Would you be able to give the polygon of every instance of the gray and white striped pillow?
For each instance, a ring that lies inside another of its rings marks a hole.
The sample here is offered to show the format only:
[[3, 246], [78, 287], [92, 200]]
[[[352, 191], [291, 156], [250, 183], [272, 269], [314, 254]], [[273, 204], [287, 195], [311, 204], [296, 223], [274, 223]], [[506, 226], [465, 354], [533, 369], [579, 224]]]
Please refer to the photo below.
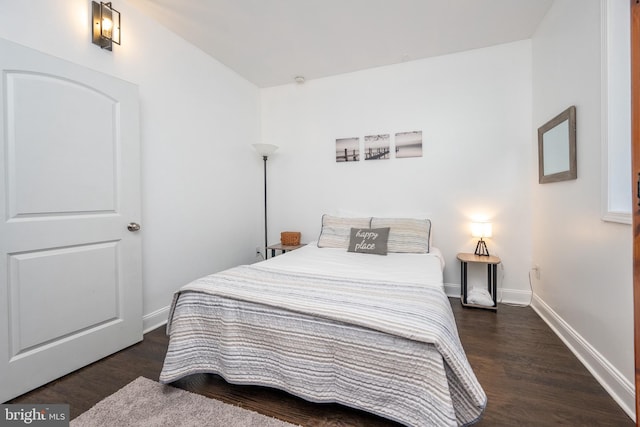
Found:
[[378, 228], [389, 227], [390, 231], [387, 246], [388, 252], [411, 253], [429, 253], [430, 245], [431, 221], [428, 219], [402, 218], [381, 218], [373, 217], [371, 220], [371, 228]]
[[371, 217], [361, 218], [348, 218], [332, 216], [325, 213], [322, 218], [322, 227], [317, 246], [321, 248], [342, 248], [346, 250], [349, 246], [350, 234], [351, 228], [370, 228]]

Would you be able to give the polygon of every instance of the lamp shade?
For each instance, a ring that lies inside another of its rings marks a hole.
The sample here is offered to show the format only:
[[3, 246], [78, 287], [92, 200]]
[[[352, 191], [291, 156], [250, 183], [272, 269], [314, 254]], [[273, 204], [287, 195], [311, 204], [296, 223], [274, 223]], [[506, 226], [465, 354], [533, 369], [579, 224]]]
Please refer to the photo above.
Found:
[[259, 155], [263, 157], [267, 157], [275, 152], [279, 147], [275, 145], [269, 144], [264, 144], [258, 143], [260, 144], [253, 144], [254, 149], [256, 150]]
[[474, 222], [471, 226], [472, 236], [477, 238], [492, 237], [492, 224], [487, 222]]

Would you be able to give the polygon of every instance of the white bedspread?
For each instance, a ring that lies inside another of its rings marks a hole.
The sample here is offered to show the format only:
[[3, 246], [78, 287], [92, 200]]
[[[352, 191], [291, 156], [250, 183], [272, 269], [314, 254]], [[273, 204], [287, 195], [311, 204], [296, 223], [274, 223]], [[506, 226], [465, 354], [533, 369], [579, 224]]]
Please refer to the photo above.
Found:
[[167, 328], [171, 339], [159, 381], [168, 383], [190, 374], [206, 372], [219, 374], [231, 382], [276, 387], [315, 402], [336, 402], [378, 414], [411, 426], [432, 427], [468, 425], [477, 421], [486, 406], [486, 396], [471, 369], [462, 348], [449, 302], [442, 289], [442, 263], [437, 251], [431, 254], [393, 254], [384, 257], [309, 246], [251, 266], [240, 266], [202, 278], [182, 287], [175, 295]]

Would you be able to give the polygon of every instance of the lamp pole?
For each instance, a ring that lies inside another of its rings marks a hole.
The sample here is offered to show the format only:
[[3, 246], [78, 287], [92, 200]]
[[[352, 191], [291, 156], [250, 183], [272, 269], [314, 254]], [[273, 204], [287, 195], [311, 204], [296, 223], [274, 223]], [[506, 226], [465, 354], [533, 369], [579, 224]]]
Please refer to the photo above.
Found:
[[264, 259], [268, 259], [267, 249], [268, 243], [267, 220], [267, 162], [269, 155], [276, 151], [278, 148], [278, 146], [270, 144], [253, 144], [254, 148], [263, 159], [264, 181], [264, 247], [265, 251], [264, 255]]
[[268, 257], [268, 253], [267, 248], [268, 244], [267, 221], [267, 162], [268, 156], [264, 154], [263, 158], [264, 166], [264, 237], [265, 259], [269, 258]]

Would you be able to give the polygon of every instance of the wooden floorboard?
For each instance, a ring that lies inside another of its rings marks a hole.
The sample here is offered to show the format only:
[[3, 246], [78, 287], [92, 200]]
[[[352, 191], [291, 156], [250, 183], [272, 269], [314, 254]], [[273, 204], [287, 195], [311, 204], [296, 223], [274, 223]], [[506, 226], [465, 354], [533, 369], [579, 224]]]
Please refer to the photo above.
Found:
[[[458, 299], [450, 299], [456, 319], [461, 340], [474, 371], [488, 396], [488, 405], [483, 418], [476, 426], [609, 426], [622, 427], [635, 425], [631, 420], [532, 309], [500, 305], [497, 313], [484, 310], [462, 308]], [[69, 403], [72, 419], [92, 407], [97, 402], [121, 388], [139, 376], [157, 380], [161, 369], [168, 342], [162, 327], [146, 334], [144, 341], [17, 398], [8, 403]], [[230, 385], [217, 375], [202, 374], [192, 376], [174, 383], [175, 386], [303, 426], [356, 426], [377, 427], [398, 425], [385, 419], [335, 404], [313, 404], [281, 391], [263, 387]]]

